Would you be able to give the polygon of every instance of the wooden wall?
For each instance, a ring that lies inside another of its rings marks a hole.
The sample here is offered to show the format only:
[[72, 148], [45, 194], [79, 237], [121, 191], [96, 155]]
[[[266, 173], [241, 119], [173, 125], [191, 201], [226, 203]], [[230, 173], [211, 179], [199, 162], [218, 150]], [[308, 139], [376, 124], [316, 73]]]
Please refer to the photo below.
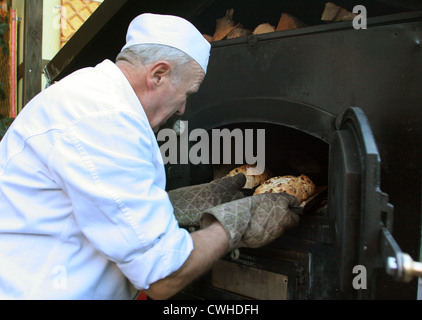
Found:
[[[5, 51], [0, 48], [0, 83], [2, 83], [2, 88], [6, 94], [6, 98], [4, 100], [0, 100], [0, 117], [9, 117], [9, 110], [11, 101], [10, 92], [10, 85], [11, 87], [10, 78], [10, 73], [11, 69], [9, 55], [9, 49]], [[9, 29], [1, 39], [9, 45], [10, 39], [10, 13], [8, 1], [0, 1], [1, 8], [0, 9], [0, 23], [5, 22], [9, 24]], [[5, 8], [6, 4], [8, 8], [7, 12], [5, 12]]]

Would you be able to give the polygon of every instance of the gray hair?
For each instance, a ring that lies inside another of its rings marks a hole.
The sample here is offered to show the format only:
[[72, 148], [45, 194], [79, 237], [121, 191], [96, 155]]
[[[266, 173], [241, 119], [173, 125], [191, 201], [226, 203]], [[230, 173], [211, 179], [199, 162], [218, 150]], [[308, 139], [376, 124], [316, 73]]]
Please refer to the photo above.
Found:
[[140, 44], [131, 46], [122, 51], [116, 58], [116, 62], [120, 60], [124, 60], [135, 65], [139, 65], [139, 63], [145, 65], [158, 62], [159, 61], [168, 61], [172, 66], [172, 81], [176, 84], [178, 84], [186, 72], [191, 69], [191, 62], [194, 61], [190, 56], [178, 49], [169, 46], [157, 44]]

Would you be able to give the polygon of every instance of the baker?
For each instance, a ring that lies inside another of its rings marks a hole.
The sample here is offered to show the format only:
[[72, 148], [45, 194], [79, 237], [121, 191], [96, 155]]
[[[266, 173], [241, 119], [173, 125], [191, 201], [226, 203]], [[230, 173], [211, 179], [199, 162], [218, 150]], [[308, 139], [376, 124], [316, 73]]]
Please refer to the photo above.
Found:
[[[43, 91], [24, 107], [0, 143], [0, 299], [134, 299], [142, 289], [153, 299], [168, 299], [210, 268], [215, 261], [234, 248], [263, 246], [278, 237], [285, 229], [297, 224], [298, 216], [289, 209], [297, 204], [294, 198], [276, 194], [247, 197], [240, 191], [246, 180], [243, 174], [166, 192], [164, 167], [154, 132], [174, 114], [183, 114], [188, 96], [198, 90], [206, 74], [211, 46], [191, 23], [179, 17], [153, 14], [142, 14], [133, 20], [128, 29], [127, 42], [114, 63], [107, 59], [94, 67], [79, 70]], [[199, 226], [198, 231], [190, 233], [183, 226]]]

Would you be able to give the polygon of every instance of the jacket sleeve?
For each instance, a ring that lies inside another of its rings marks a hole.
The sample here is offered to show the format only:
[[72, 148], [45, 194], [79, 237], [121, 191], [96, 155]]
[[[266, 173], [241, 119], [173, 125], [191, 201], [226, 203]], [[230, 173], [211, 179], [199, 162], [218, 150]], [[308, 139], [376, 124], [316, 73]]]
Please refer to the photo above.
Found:
[[147, 289], [149, 285], [167, 276], [180, 268], [193, 250], [192, 239], [187, 231], [179, 227], [173, 213], [173, 209], [164, 187], [165, 181], [163, 166], [157, 159], [161, 159], [156, 141], [147, 121], [136, 114], [131, 114], [114, 111], [108, 111], [81, 119], [64, 130], [61, 138], [57, 140], [49, 159], [49, 167], [59, 187], [68, 195], [74, 214], [83, 234], [97, 250], [114, 262], [137, 289]]

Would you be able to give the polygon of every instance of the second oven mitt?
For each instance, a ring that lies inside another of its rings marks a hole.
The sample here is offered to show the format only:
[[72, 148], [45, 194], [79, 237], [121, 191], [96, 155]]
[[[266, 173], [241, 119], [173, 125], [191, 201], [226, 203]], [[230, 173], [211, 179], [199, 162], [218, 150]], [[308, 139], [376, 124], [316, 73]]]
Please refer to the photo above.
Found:
[[[277, 194], [271, 193], [260, 199], [254, 201], [259, 201], [258, 208], [253, 214], [249, 225], [240, 242], [239, 247], [243, 247], [256, 248], [264, 246], [270, 243], [282, 235], [285, 231], [298, 225], [300, 220], [300, 213], [302, 212], [302, 208], [298, 207], [300, 203], [296, 197], [283, 193]], [[254, 196], [255, 198], [260, 196]]]
[[204, 211], [201, 221], [201, 228], [205, 228], [209, 225], [211, 220], [208, 215], [212, 215], [221, 223], [225, 230], [229, 239], [229, 251], [239, 247], [244, 247], [257, 248], [268, 244], [283, 234], [285, 230], [289, 229], [297, 225], [300, 219], [296, 210], [299, 203], [296, 197], [285, 194], [268, 193], [244, 198], [227, 203], [222, 204]]
[[231, 177], [225, 177], [214, 180], [209, 183], [179, 188], [168, 192], [169, 197], [174, 209], [174, 213], [177, 220], [181, 226], [199, 226], [199, 221], [204, 210], [228, 202], [245, 197], [245, 194], [241, 191], [246, 182], [246, 178], [244, 174], [239, 174]]

